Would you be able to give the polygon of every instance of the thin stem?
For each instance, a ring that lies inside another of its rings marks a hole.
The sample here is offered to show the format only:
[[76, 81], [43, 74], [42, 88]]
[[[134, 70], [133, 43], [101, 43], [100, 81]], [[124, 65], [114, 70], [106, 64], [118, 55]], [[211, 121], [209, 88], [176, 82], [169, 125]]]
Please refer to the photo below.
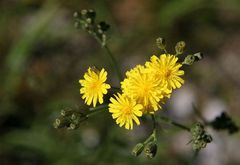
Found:
[[153, 123], [153, 130], [152, 134], [142, 143], [145, 145], [148, 143], [152, 141], [156, 141], [157, 140], [157, 136], [156, 133], [157, 135], [156, 127], [157, 123], [155, 117], [155, 115], [151, 115], [151, 116]]
[[190, 165], [192, 165], [196, 164], [197, 159], [199, 152], [199, 150], [196, 150], [196, 152], [195, 150], [192, 158], [190, 162]]
[[[115, 58], [107, 45], [108, 44], [106, 44], [102, 46], [105, 50], [106, 51], [108, 56], [110, 59], [112, 63], [111, 64], [112, 66], [115, 70], [117, 74], [119, 81], [120, 82], [122, 81], [123, 77], [121, 73], [120, 68]], [[94, 37], [99, 43], [100, 44], [102, 45], [102, 41], [95, 35], [93, 35]]]
[[123, 77], [121, 73], [120, 68], [115, 58], [107, 45], [102, 46], [104, 47], [108, 55], [112, 62], [113, 66], [114, 67], [117, 74], [120, 82], [122, 81]]
[[168, 53], [165, 47], [163, 50], [166, 55]]
[[168, 122], [166, 123], [172, 124], [172, 125], [187, 131], [190, 132], [190, 128], [184, 125], [177, 122], [173, 121], [169, 118], [162, 116], [158, 117], [163, 121]]
[[194, 104], [192, 104], [194, 112], [195, 112], [198, 117], [202, 120], [205, 125], [209, 125], [208, 124], [207, 120], [203, 117], [201, 113]]
[[142, 143], [145, 145], [150, 142], [154, 140], [155, 140], [154, 134], [153, 133]]
[[151, 116], [153, 123], [153, 130], [157, 129], [156, 128], [156, 122], [155, 115], [152, 114]]
[[154, 140], [157, 140], [157, 122], [155, 118], [155, 115], [151, 115], [151, 116], [153, 123], [153, 134], [152, 134], [154, 138]]
[[86, 115], [87, 117], [87, 118], [101, 112], [105, 112], [103, 111], [106, 110], [108, 108], [108, 104], [102, 104], [104, 105], [100, 105], [98, 106], [93, 108], [89, 108], [90, 112]]

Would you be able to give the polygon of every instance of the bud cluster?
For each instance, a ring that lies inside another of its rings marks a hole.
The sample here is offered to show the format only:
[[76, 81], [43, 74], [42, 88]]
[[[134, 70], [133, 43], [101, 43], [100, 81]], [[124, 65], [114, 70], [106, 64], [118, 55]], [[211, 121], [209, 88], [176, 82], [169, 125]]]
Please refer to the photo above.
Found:
[[132, 155], [137, 156], [138, 156], [144, 151], [146, 157], [150, 159], [154, 158], [157, 152], [157, 147], [156, 132], [153, 133], [153, 134], [149, 136], [149, 137], [145, 142], [136, 144], [132, 151]]
[[222, 112], [220, 116], [216, 117], [214, 121], [210, 122], [210, 124], [214, 129], [219, 130], [228, 130], [228, 133], [231, 134], [237, 133], [239, 131], [239, 127], [235, 124], [227, 113], [223, 112]]
[[90, 34], [94, 36], [97, 40], [101, 42], [102, 46], [106, 45], [106, 41], [107, 37], [106, 36], [106, 32], [110, 27], [111, 26], [107, 24], [103, 21], [96, 23], [96, 12], [93, 10], [89, 10], [83, 9], [85, 10], [81, 10], [81, 12], [75, 12], [73, 16], [74, 16], [75, 20], [75, 27], [78, 28], [80, 27], [85, 30]]
[[203, 57], [202, 53], [198, 52], [199, 53], [194, 53], [196, 54], [186, 56], [182, 64], [188, 65], [192, 65], [193, 63], [198, 61], [202, 59]]
[[78, 112], [75, 110], [69, 109], [65, 109], [67, 110], [61, 110], [60, 115], [61, 116], [56, 119], [55, 120], [53, 124], [54, 128], [62, 128], [75, 129], [79, 127], [80, 123], [87, 119], [87, 116], [84, 114], [80, 112]]
[[190, 129], [190, 130], [192, 137], [192, 146], [194, 151], [198, 151], [206, 147], [207, 143], [210, 143], [212, 140], [211, 134], [210, 136], [204, 129], [204, 126], [200, 123], [196, 123], [195, 124], [194, 123]]
[[[193, 63], [198, 61], [202, 59], [203, 57], [202, 53], [198, 52], [199, 53], [196, 53], [192, 55], [187, 55], [184, 59], [182, 63], [183, 64], [188, 65], [192, 65]], [[183, 54], [186, 47], [186, 43], [184, 41], [180, 41], [176, 43], [175, 48], [175, 55], [177, 56]], [[166, 53], [168, 53], [166, 49], [166, 42], [164, 38], [159, 37], [159, 38], [156, 39], [156, 44], [157, 48], [158, 48]]]

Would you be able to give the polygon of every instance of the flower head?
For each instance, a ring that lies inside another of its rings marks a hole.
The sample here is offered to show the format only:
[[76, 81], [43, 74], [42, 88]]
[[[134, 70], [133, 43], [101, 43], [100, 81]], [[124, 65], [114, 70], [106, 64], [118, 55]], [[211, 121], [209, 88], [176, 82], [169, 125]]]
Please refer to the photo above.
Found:
[[127, 79], [126, 77], [122, 83], [121, 81], [121, 87], [124, 95], [125, 95], [133, 99], [138, 103], [143, 105], [143, 112], [146, 113], [151, 113], [157, 110], [161, 107], [159, 103], [166, 95], [170, 93], [170, 90], [167, 89], [167, 83], [163, 81], [160, 79], [156, 79], [151, 73], [147, 73], [144, 66], [138, 65], [136, 67], [126, 73]]
[[115, 98], [111, 97], [110, 99], [111, 103], [109, 105], [109, 112], [113, 114], [112, 115], [113, 119], [116, 119], [116, 123], [120, 125], [121, 128], [124, 124], [126, 129], [133, 129], [133, 120], [138, 126], [140, 123], [140, 122], [138, 118], [142, 116], [142, 112], [141, 109], [143, 108], [141, 104], [137, 104], [136, 101], [135, 101], [128, 97], [120, 94], [118, 93], [119, 94], [115, 95]]
[[158, 57], [154, 55], [151, 57], [150, 62], [146, 62], [145, 67], [146, 65], [147, 70], [158, 78], [163, 80], [167, 82], [169, 90], [170, 89], [180, 88], [184, 81], [180, 76], [184, 75], [184, 71], [180, 69], [182, 65], [183, 64], [177, 63], [178, 59], [176, 56], [168, 54], [163, 54]]
[[88, 105], [93, 104], [93, 107], [95, 107], [97, 103], [97, 100], [101, 105], [103, 102], [103, 95], [106, 94], [107, 94], [107, 89], [110, 89], [110, 85], [105, 83], [105, 82], [107, 79], [107, 72], [102, 67], [101, 71], [98, 70], [94, 68], [91, 68], [89, 67], [87, 72], [84, 75], [84, 79], [79, 80], [79, 84], [80, 83], [82, 87], [80, 89], [80, 94], [84, 94], [82, 95], [82, 99], [85, 99], [85, 103]]

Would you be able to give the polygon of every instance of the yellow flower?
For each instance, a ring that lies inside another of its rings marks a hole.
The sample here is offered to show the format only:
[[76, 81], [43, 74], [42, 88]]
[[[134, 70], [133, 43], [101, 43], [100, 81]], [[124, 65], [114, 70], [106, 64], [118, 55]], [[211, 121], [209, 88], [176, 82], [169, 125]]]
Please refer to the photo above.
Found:
[[184, 82], [184, 81], [180, 76], [184, 75], [184, 71], [180, 69], [182, 65], [183, 64], [177, 63], [178, 59], [176, 56], [168, 54], [162, 54], [158, 59], [158, 57], [154, 55], [150, 58], [150, 62], [146, 62], [145, 67], [146, 65], [147, 70], [151, 73], [156, 77], [158, 78], [166, 81], [168, 85], [168, 88], [171, 89], [180, 88]]
[[110, 85], [105, 83], [105, 82], [107, 79], [107, 72], [106, 72], [103, 67], [100, 72], [97, 69], [89, 67], [87, 72], [84, 75], [84, 79], [79, 80], [79, 84], [80, 83], [82, 87], [80, 89], [80, 94], [83, 94], [82, 99], [85, 99], [85, 103], [89, 106], [92, 102], [93, 103], [93, 107], [95, 107], [97, 103], [97, 100], [101, 105], [103, 102], [103, 94], [107, 94], [107, 89], [110, 89]]
[[115, 98], [111, 97], [110, 99], [111, 103], [109, 105], [109, 112], [113, 114], [112, 115], [113, 119], [116, 119], [116, 123], [120, 125], [121, 128], [124, 124], [126, 129], [133, 129], [133, 122], [134, 120], [137, 125], [141, 124], [138, 118], [142, 116], [142, 112], [141, 109], [143, 108], [141, 104], [137, 104], [136, 101], [135, 101], [125, 96], [118, 93], [115, 96], [114, 94]]
[[150, 74], [152, 73], [147, 73], [144, 66], [138, 65], [136, 67], [126, 73], [127, 79], [126, 77], [122, 83], [121, 81], [121, 87], [124, 95], [125, 95], [133, 99], [138, 103], [143, 105], [143, 113], [152, 113], [157, 110], [161, 108], [160, 104], [159, 104], [165, 96], [171, 92], [167, 87], [167, 83], [158, 79]]

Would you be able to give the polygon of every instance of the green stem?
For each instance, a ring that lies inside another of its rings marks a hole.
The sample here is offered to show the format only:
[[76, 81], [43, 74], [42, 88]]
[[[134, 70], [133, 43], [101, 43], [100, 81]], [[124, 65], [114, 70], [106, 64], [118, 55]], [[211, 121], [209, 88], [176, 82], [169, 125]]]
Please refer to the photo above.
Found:
[[[123, 79], [123, 76], [122, 76], [120, 68], [115, 58], [107, 45], [108, 44], [106, 44], [102, 46], [105, 50], [106, 51], [108, 56], [112, 63], [111, 64], [112, 66], [115, 70], [117, 74], [119, 81], [120, 83]], [[100, 45], [102, 45], [102, 43], [101, 39], [100, 39], [95, 35], [93, 35], [95, 39], [99, 42]]]
[[120, 68], [115, 58], [107, 45], [102, 46], [104, 47], [108, 55], [112, 62], [112, 64], [118, 76], [120, 83], [122, 81], [123, 77], [121, 73]]
[[87, 118], [96, 114], [101, 113], [99, 112], [103, 112], [108, 108], [108, 104], [102, 104], [104, 105], [100, 105], [98, 106], [93, 108], [89, 108], [90, 112], [86, 115]]
[[150, 142], [154, 140], [155, 140], [154, 133], [153, 133], [142, 143], [145, 145]]
[[198, 109], [194, 104], [192, 104], [193, 108], [193, 109], [195, 113], [202, 121], [205, 125], [209, 125], [208, 124], [207, 120], [203, 117], [201, 113]]
[[153, 123], [153, 134], [152, 134], [154, 138], [154, 140], [157, 140], [157, 126], [156, 128], [157, 124], [156, 119], [155, 120], [155, 115], [151, 115], [151, 116]]
[[172, 125], [187, 131], [190, 132], [190, 128], [184, 125], [177, 122], [173, 121], [169, 118], [162, 116], [158, 117], [163, 121], [168, 122], [166, 123], [172, 124]]

